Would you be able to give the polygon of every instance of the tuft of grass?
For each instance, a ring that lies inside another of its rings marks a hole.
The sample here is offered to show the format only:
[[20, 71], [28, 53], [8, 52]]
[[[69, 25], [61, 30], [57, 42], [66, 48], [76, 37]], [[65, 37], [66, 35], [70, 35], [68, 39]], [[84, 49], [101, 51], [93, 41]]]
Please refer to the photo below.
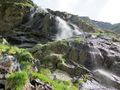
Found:
[[79, 87], [81, 84], [85, 83], [88, 79], [89, 78], [87, 74], [84, 74], [80, 80], [78, 80], [75, 82], [75, 86]]
[[31, 71], [33, 64], [29, 62], [23, 61], [19, 64], [21, 64], [21, 68], [22, 70], [27, 72], [29, 74]]
[[24, 87], [28, 80], [28, 76], [26, 72], [20, 71], [22, 72], [17, 72], [10, 75], [8, 79], [7, 78], [8, 84], [6, 85], [11, 86], [9, 87], [13, 90], [23, 90]]
[[40, 73], [46, 76], [50, 77], [52, 74], [50, 70], [51, 69], [45, 68], [41, 68], [40, 71]]
[[16, 54], [16, 52], [20, 52], [22, 49], [17, 48], [16, 46], [12, 46], [8, 45], [0, 44], [0, 52], [2, 52], [10, 54]]
[[53, 86], [54, 90], [78, 90], [78, 88], [74, 86], [71, 82], [69, 83], [65, 82], [67, 81], [54, 80], [53, 80], [46, 76], [42, 74], [34, 73], [32, 73], [32, 76], [35, 78], [39, 78], [41, 81], [46, 82], [47, 82]]
[[76, 44], [80, 44], [83, 40], [83, 38], [77, 37], [74, 39], [74, 41]]
[[33, 57], [31, 53], [24, 49], [22, 50], [21, 51], [16, 53], [17, 60], [18, 59], [21, 63], [22, 61], [25, 62], [23, 61], [28, 62], [32, 62], [34, 58]]

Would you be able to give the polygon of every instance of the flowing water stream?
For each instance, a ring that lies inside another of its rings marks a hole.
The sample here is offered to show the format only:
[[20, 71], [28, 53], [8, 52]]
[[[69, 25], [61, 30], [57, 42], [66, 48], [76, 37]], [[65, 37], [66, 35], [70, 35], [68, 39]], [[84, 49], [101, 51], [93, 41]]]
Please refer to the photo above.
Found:
[[[64, 20], [63, 19], [57, 16], [56, 18], [56, 27], [57, 27], [58, 33], [56, 34], [56, 40], [62, 40], [62, 39], [66, 39], [75, 36], [75, 35], [81, 35], [82, 33], [77, 29], [77, 26], [75, 26], [74, 24], [71, 24], [73, 28], [72, 28], [68, 25], [68, 23]], [[73, 29], [73, 28], [75, 28]]]

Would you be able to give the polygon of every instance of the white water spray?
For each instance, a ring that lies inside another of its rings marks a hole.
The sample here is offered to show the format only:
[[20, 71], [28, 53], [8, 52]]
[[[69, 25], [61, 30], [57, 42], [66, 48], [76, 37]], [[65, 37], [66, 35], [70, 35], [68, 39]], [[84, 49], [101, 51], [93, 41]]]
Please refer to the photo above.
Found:
[[56, 23], [58, 31], [57, 35], [56, 36], [56, 40], [60, 40], [69, 38], [75, 36], [73, 35], [78, 35], [83, 34], [76, 28], [78, 27], [72, 24], [73, 28], [74, 26], [74, 31], [68, 24], [68, 23], [59, 17], [56, 17]]

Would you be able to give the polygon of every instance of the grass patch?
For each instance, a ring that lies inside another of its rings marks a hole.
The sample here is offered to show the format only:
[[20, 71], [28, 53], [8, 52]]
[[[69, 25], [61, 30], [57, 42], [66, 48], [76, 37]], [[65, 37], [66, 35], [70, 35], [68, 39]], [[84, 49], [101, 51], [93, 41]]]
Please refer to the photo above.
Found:
[[81, 76], [83, 77], [79, 80], [78, 79], [75, 83], [74, 82], [75, 86], [79, 87], [81, 84], [85, 83], [88, 79], [89, 78], [87, 74]]
[[44, 75], [50, 77], [52, 75], [50, 69], [45, 68], [41, 68], [39, 72]]
[[6, 45], [0, 44], [0, 52], [2, 53], [3, 52], [9, 54], [16, 54], [16, 52], [19, 52], [23, 49], [20, 49], [15, 46]]
[[67, 83], [69, 82], [65, 81], [64, 82], [59, 80], [53, 80], [46, 76], [42, 74], [34, 73], [32, 73], [32, 75], [34, 78], [38, 78], [42, 81], [44, 82], [48, 82], [49, 84], [53, 85], [54, 89], [55, 90], [78, 90], [78, 88], [74, 86], [71, 82]]
[[33, 63], [34, 59], [31, 54], [32, 53], [30, 53], [25, 49], [18, 48], [15, 46], [6, 45], [0, 44], [0, 53], [3, 53], [11, 55], [11, 54], [16, 57], [19, 62], [22, 66], [23, 71], [24, 70], [28, 70], [32, 65], [32, 61]]
[[31, 53], [26, 50], [21, 50], [21, 51], [16, 53], [17, 60], [18, 59], [21, 63], [22, 61], [25, 62], [23, 61], [28, 62], [32, 62], [34, 58], [32, 57]]
[[13, 90], [23, 90], [24, 87], [28, 80], [28, 76], [27, 73], [22, 71], [23, 72], [18, 72], [11, 74], [9, 78], [7, 79], [8, 83], [7, 85]]
[[81, 37], [76, 37], [74, 40], [75, 45], [76, 44], [79, 44], [83, 41], [85, 40]]

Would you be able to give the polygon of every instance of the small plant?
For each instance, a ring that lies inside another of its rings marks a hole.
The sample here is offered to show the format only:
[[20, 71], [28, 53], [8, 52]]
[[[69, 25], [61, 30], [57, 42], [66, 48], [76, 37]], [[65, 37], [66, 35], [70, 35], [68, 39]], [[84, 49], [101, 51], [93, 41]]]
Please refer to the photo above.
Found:
[[7, 85], [9, 85], [7, 86], [13, 90], [23, 90], [24, 87], [28, 80], [28, 76], [27, 73], [22, 71], [23, 72], [18, 72], [11, 74], [9, 78], [7, 79], [8, 83]]
[[40, 71], [40, 73], [49, 77], [52, 75], [50, 70], [45, 68], [41, 68]]
[[83, 42], [82, 38], [78, 37], [77, 38], [76, 37], [74, 41], [76, 44], [80, 44], [81, 42], [82, 40]]
[[17, 58], [21, 63], [22, 61], [25, 62], [23, 61], [28, 62], [32, 62], [33, 61], [33, 57], [32, 57], [31, 53], [30, 53], [26, 50], [21, 50], [21, 52], [17, 52], [16, 55]]
[[75, 86], [79, 87], [81, 84], [85, 83], [88, 79], [89, 78], [87, 74], [84, 75], [83, 74], [81, 79], [76, 81], [75, 84]]

